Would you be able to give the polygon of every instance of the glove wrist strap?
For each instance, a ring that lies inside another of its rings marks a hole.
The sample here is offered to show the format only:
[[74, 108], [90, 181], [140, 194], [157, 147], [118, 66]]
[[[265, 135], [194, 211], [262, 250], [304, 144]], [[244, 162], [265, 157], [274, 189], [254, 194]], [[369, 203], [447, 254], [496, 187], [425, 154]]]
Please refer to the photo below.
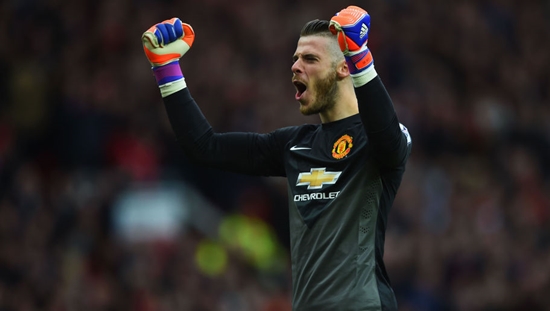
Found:
[[162, 66], [153, 67], [153, 73], [156, 79], [158, 85], [160, 89], [161, 94], [163, 98], [185, 88], [186, 84], [178, 61], [175, 61]]
[[378, 75], [374, 67], [374, 65], [372, 65], [365, 70], [359, 73], [351, 75], [353, 84], [355, 88], [357, 88], [362, 86], [366, 84], [372, 80]]
[[358, 52], [352, 55], [347, 55], [345, 58], [349, 68], [351, 75], [356, 74], [368, 69], [369, 67], [373, 65], [373, 59], [372, 54], [368, 48], [365, 48]]
[[176, 81], [184, 77], [183, 76], [178, 60], [162, 66], [153, 67], [153, 73], [156, 79], [159, 86], [168, 83]]
[[377, 76], [377, 73], [374, 68], [374, 63], [373, 59], [372, 54], [369, 49], [365, 46], [362, 50], [352, 55], [347, 55], [345, 58], [349, 68], [353, 83], [356, 88], [364, 85], [369, 82]]

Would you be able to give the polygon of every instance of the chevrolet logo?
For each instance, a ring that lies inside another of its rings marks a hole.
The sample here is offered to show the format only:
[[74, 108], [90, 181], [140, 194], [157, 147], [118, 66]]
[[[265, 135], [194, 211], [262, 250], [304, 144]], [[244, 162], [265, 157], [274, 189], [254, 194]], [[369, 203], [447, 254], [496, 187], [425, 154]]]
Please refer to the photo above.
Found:
[[298, 174], [297, 182], [296, 186], [303, 186], [308, 185], [307, 189], [321, 189], [325, 185], [331, 184], [335, 184], [339, 177], [342, 172], [329, 172], [324, 170], [327, 168], [311, 168], [310, 172], [306, 172]]

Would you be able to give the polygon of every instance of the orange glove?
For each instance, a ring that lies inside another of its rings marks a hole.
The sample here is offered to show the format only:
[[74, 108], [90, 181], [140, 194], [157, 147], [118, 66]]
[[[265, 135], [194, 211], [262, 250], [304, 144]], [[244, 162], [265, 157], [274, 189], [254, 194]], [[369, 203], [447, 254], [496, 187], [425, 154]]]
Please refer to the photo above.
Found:
[[376, 76], [372, 54], [367, 46], [369, 30], [370, 30], [370, 15], [362, 8], [355, 6], [349, 6], [342, 10], [332, 17], [330, 21], [329, 30], [337, 37], [340, 48], [346, 59], [355, 86], [358, 87], [369, 81]]
[[163, 98], [185, 88], [186, 84], [179, 64], [179, 60], [191, 47], [195, 38], [195, 34], [191, 26], [181, 22], [180, 18], [174, 18], [166, 20], [151, 27], [142, 35], [142, 41], [145, 54], [147, 58], [152, 66], [153, 72], [161, 92]]
[[143, 46], [146, 56], [153, 67], [165, 65], [172, 62], [177, 61], [189, 50], [193, 43], [195, 36], [194, 31], [190, 25], [181, 22], [180, 18], [173, 18], [169, 20], [166, 20], [151, 27], [142, 35]]

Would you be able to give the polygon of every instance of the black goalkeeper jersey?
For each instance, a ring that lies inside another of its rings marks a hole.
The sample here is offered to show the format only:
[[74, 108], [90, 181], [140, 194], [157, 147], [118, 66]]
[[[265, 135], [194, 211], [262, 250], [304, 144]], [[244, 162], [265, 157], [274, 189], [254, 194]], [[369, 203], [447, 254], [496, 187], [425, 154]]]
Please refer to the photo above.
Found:
[[288, 180], [293, 295], [292, 300], [293, 310], [339, 310], [397, 310], [397, 304], [382, 260], [387, 216], [401, 181], [410, 150], [411, 140], [406, 128], [399, 123], [389, 97], [380, 79], [376, 78], [364, 86], [356, 89], [360, 113], [338, 121], [316, 125], [306, 125], [283, 128], [267, 134], [247, 133], [215, 133], [202, 114], [186, 88], [164, 99], [170, 121], [180, 143], [188, 155], [198, 163], [234, 172], [266, 176], [286, 176]]

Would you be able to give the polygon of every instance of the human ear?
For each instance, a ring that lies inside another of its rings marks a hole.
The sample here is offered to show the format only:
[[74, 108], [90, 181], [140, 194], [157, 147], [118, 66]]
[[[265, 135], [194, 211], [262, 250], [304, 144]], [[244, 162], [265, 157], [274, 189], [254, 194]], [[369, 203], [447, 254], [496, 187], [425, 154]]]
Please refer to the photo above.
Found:
[[349, 68], [346, 61], [343, 59], [337, 63], [336, 68], [337, 75], [339, 79], [343, 79], [349, 76], [350, 74]]

